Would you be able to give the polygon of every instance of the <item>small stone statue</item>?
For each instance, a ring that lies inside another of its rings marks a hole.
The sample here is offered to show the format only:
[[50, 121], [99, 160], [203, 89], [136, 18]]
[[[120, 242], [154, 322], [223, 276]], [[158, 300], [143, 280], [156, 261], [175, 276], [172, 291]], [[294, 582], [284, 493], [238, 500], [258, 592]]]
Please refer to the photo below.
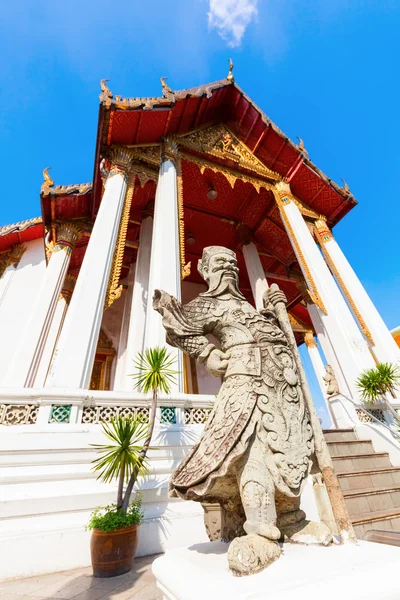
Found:
[[325, 368], [326, 373], [322, 380], [324, 380], [327, 387], [326, 393], [330, 396], [333, 395], [339, 394], [339, 386], [331, 365], [326, 365]]
[[[154, 290], [153, 307], [162, 315], [169, 345], [178, 347], [204, 365], [211, 374], [223, 378], [223, 383], [201, 438], [173, 474], [170, 483], [170, 496], [207, 503], [218, 503], [222, 508], [222, 539], [231, 542], [228, 553], [229, 567], [235, 575], [246, 575], [260, 571], [279, 558], [281, 551], [279, 540], [310, 544], [329, 544], [332, 539], [331, 532], [325, 525], [308, 521], [300, 507], [301, 492], [310, 471], [314, 446], [313, 434], [292, 351], [277, 319], [276, 305], [287, 300], [280, 290], [267, 291], [264, 300], [264, 309], [259, 312], [244, 298], [239, 289], [238, 269], [235, 253], [223, 247], [206, 247], [198, 264], [199, 272], [208, 285], [208, 290], [184, 306], [164, 291]], [[207, 334], [211, 334], [220, 342], [220, 349], [208, 341]]]

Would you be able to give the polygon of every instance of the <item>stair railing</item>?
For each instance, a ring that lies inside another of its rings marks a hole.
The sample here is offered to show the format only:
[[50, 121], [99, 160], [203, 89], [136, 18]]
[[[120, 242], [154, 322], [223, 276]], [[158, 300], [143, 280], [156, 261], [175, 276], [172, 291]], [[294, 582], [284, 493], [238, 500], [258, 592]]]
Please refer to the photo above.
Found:
[[343, 394], [339, 394], [344, 398], [349, 401], [358, 409], [362, 411], [366, 414], [373, 420], [377, 422], [380, 425], [384, 427], [399, 441], [400, 441], [400, 434], [390, 427], [388, 424], [381, 421], [377, 418], [370, 412], [352, 399]]

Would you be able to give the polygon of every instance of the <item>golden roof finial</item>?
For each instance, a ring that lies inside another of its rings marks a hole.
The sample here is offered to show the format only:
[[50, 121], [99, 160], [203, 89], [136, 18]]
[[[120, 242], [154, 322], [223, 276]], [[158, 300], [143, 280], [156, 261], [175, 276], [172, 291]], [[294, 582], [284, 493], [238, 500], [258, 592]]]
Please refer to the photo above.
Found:
[[45, 194], [48, 193], [49, 189], [53, 187], [54, 186], [54, 182], [48, 172], [49, 171], [51, 167], [48, 167], [43, 170], [43, 175], [44, 181], [42, 184], [41, 189], [41, 193]]
[[346, 181], [342, 178], [341, 179], [343, 183], [342, 189], [346, 192], [346, 193], [351, 194], [350, 188], [349, 187]]
[[234, 78], [233, 71], [234, 65], [232, 60], [230, 57], [229, 61], [230, 65], [229, 67], [229, 71], [226, 79], [229, 81], [234, 82]]
[[161, 77], [160, 80], [162, 87], [162, 92], [163, 96], [165, 96], [173, 93], [172, 89], [170, 88], [166, 82], [167, 77]]
[[308, 153], [306, 149], [305, 150], [304, 141], [298, 136], [296, 136], [299, 141], [298, 145], [297, 146], [299, 150], [308, 156]]
[[100, 100], [111, 99], [113, 96], [113, 94], [106, 84], [107, 81], [108, 83], [108, 79], [102, 79], [100, 82], [101, 89]]

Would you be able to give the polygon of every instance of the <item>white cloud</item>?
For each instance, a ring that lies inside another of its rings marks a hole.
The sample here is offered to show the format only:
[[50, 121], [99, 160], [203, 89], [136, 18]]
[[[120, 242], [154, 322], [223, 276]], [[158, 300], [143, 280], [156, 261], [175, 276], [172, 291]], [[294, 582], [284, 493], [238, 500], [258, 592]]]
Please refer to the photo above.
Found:
[[234, 47], [239, 46], [246, 29], [251, 22], [258, 14], [257, 6], [258, 0], [209, 0], [208, 24], [210, 28], [215, 28], [222, 39], [224, 39], [230, 47]]

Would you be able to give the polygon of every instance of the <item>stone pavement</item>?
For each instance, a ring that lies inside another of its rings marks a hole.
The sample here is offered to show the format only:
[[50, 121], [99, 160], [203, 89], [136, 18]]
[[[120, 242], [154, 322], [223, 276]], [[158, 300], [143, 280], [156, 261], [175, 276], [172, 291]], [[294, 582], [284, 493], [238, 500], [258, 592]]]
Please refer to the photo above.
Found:
[[119, 600], [162, 600], [162, 593], [157, 589], [154, 577], [151, 570], [151, 565], [156, 555], [146, 557], [135, 559], [131, 572], [114, 578], [104, 579], [94, 578], [90, 567], [43, 575], [0, 583], [0, 600]]

